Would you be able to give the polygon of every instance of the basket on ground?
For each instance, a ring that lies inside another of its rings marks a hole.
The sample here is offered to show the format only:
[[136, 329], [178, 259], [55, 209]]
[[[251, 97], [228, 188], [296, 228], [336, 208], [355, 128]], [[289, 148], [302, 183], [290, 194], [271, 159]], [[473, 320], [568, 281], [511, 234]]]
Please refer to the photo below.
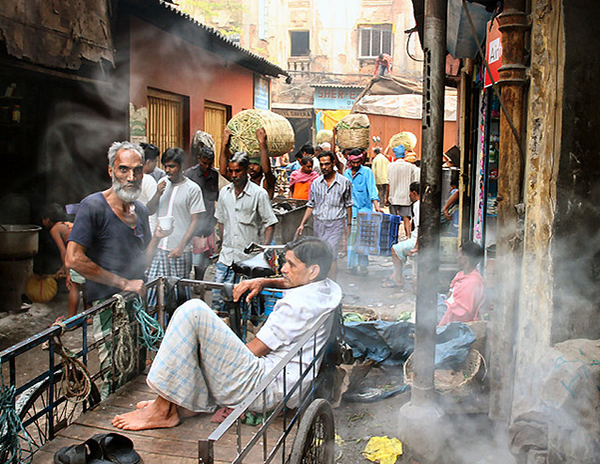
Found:
[[370, 122], [368, 116], [364, 114], [349, 114], [340, 120], [336, 125], [336, 142], [342, 149], [361, 148], [365, 149], [369, 147], [370, 135]]
[[391, 246], [397, 243], [399, 228], [401, 221], [401, 217], [399, 216], [376, 212], [359, 212], [357, 218], [357, 235], [355, 248], [358, 254], [369, 255], [379, 255], [386, 256], [391, 254]]
[[274, 157], [282, 155], [290, 151], [294, 146], [294, 131], [289, 121], [282, 116], [267, 110], [252, 109], [242, 111], [234, 116], [226, 126], [231, 131], [230, 150], [233, 153], [240, 151], [246, 152], [252, 159], [260, 156], [258, 141], [256, 135], [256, 130], [260, 128], [264, 128], [267, 135], [267, 147], [269, 156]]
[[[435, 369], [434, 380], [435, 389], [441, 393], [449, 393], [457, 395], [467, 391], [467, 387], [477, 375], [485, 362], [480, 352], [474, 349], [471, 349], [464, 364], [460, 370], [449, 370]], [[404, 380], [406, 384], [412, 385], [414, 379], [413, 352], [406, 361], [403, 368], [404, 374]]]

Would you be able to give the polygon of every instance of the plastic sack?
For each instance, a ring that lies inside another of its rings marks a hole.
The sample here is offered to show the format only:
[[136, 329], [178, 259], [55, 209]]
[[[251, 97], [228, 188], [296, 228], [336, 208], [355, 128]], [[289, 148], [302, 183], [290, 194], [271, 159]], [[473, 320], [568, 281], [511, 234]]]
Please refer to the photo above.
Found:
[[[344, 322], [344, 341], [351, 347], [354, 358], [367, 358], [384, 365], [402, 365], [414, 350], [414, 333], [415, 325], [411, 322], [391, 322], [378, 320], [369, 322]], [[435, 357], [436, 369], [458, 369], [466, 361], [470, 348], [476, 337], [471, 328], [463, 322], [455, 322], [437, 328]]]

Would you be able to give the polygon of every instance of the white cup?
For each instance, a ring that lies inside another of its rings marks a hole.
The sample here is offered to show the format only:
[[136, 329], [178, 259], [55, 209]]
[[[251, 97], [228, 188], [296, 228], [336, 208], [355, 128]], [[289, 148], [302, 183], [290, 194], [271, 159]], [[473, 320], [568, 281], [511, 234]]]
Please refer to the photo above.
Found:
[[159, 217], [158, 220], [160, 226], [162, 230], [166, 231], [170, 231], [173, 227], [173, 216], [165, 216], [163, 217]]

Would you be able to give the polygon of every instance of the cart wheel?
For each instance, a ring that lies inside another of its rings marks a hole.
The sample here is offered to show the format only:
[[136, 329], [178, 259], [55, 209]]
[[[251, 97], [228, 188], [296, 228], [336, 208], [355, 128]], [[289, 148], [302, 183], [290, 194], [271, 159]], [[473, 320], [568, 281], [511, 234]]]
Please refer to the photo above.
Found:
[[[20, 432], [19, 437], [21, 448], [21, 462], [31, 462], [32, 455], [47, 442], [51, 439], [47, 414], [41, 413], [49, 405], [49, 383], [51, 379], [47, 378], [22, 393], [16, 401], [16, 411], [22, 422], [34, 419], [31, 423], [25, 427], [26, 434]], [[92, 381], [90, 394], [85, 401], [78, 403], [73, 403], [64, 399], [64, 391], [62, 385], [63, 370], [59, 370], [54, 373], [54, 406], [52, 414], [54, 425], [54, 435], [75, 421], [82, 413], [100, 403], [100, 395], [96, 386]], [[5, 462], [6, 458], [10, 455], [9, 451], [3, 448], [4, 439], [0, 439], [0, 462]], [[60, 400], [60, 405], [55, 403]]]
[[318, 399], [311, 403], [301, 418], [293, 445], [289, 461], [289, 464], [332, 464], [334, 460], [335, 434], [335, 428], [333, 414], [330, 404], [325, 399]]

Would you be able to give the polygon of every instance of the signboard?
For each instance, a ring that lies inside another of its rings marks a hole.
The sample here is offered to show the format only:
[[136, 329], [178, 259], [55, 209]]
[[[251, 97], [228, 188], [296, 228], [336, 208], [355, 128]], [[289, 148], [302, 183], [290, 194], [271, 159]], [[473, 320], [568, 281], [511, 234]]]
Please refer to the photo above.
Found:
[[361, 88], [323, 87], [316, 87], [314, 97], [314, 107], [320, 109], [326, 110], [351, 109], [356, 99], [363, 89]]
[[[487, 23], [486, 30], [487, 30], [486, 47], [486, 57], [491, 74], [494, 82], [497, 82], [499, 78], [499, 69], [502, 64], [502, 37], [497, 20], [493, 19]], [[488, 87], [492, 85], [492, 81], [487, 70], [485, 70], [484, 81], [484, 87]]]
[[255, 74], [254, 77], [254, 108], [257, 109], [270, 110], [270, 80]]
[[312, 109], [295, 109], [274, 108], [272, 111], [286, 118], [310, 119], [312, 118]]

